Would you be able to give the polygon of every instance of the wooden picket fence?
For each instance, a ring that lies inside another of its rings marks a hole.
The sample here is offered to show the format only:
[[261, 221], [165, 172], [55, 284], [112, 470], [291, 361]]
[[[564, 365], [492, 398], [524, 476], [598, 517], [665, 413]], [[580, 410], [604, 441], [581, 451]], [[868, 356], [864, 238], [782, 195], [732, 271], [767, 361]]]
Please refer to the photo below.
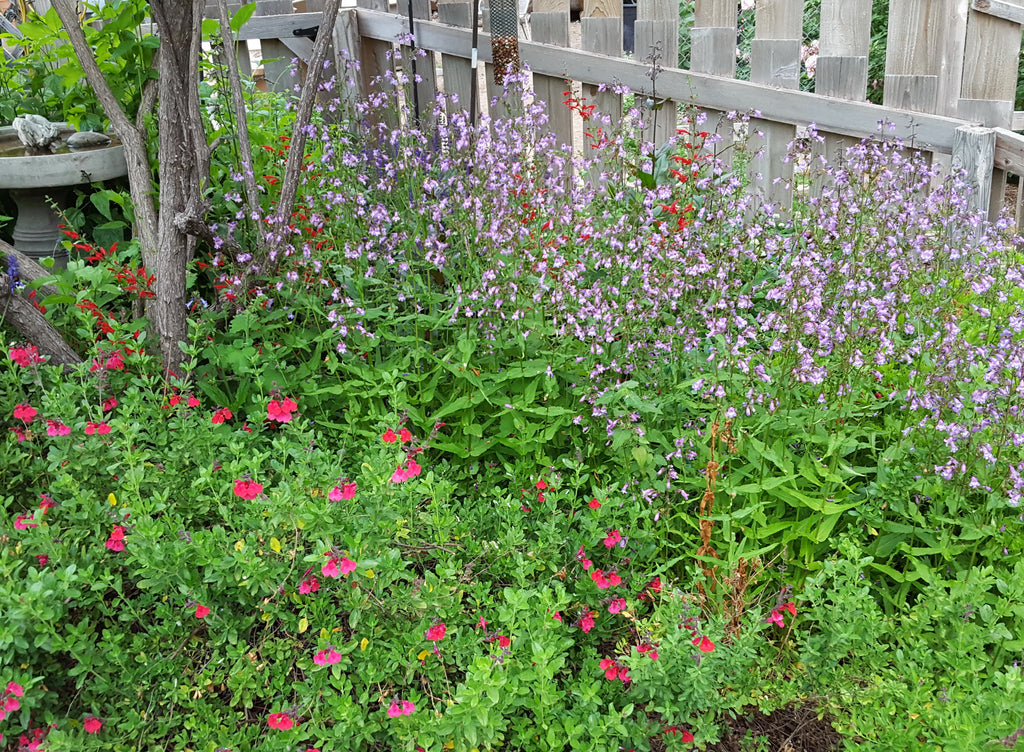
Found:
[[[995, 216], [1002, 209], [1008, 175], [1024, 176], [1024, 138], [1013, 130], [1024, 129], [1024, 112], [1013, 111], [1024, 16], [1024, 0], [900, 0], [889, 3], [883, 105], [867, 103], [872, 0], [821, 0], [820, 37], [813, 93], [799, 91], [804, 0], [756, 0], [749, 81], [736, 80], [738, 0], [681, 0], [694, 6], [689, 69], [678, 69], [680, 0], [639, 0], [634, 31], [635, 55], [623, 55], [622, 0], [583, 0], [580, 48], [571, 48], [568, 0], [534, 0], [527, 39], [520, 33], [520, 57], [532, 74], [532, 92], [548, 108], [549, 126], [562, 144], [579, 149], [571, 112], [563, 103], [568, 80], [583, 88], [581, 93], [602, 112], [622, 112], [618, 95], [598, 91], [599, 85], [623, 85], [646, 99], [664, 101], [652, 139], [660, 143], [676, 132], [678, 113], [693, 105], [707, 111], [726, 143], [735, 136], [732, 123], [717, 115], [728, 112], [753, 113], [748, 171], [752, 191], [784, 212], [793, 204], [793, 162], [783, 159], [799, 128], [812, 124], [824, 137], [826, 157], [862, 139], [878, 135], [880, 122], [888, 123], [886, 131], [945, 164], [964, 168], [975, 188], [975, 205]], [[343, 53], [361, 62], [361, 75], [353, 96], [369, 94], [374, 79], [394, 64], [387, 54], [409, 30], [409, 12], [414, 16], [415, 45], [429, 53], [419, 64], [419, 102], [429, 102], [440, 91], [458, 95], [459, 106], [468, 108], [472, 86], [483, 87], [476, 100], [482, 110], [502, 88], [493, 84], [485, 0], [478, 46], [484, 77], [472, 73], [472, 3], [465, 0], [438, 0], [435, 19], [427, 0], [354, 0], [356, 6], [343, 9], [333, 32], [335, 63], [340, 65]], [[313, 43], [301, 35], [319, 24], [323, 1], [259, 0], [254, 17], [241, 28], [239, 58], [248, 70], [248, 41], [258, 40], [265, 63], [264, 74], [269, 84], [285, 91], [294, 85], [290, 61], [304, 58]], [[661, 67], [652, 92], [651, 52], [656, 50]], [[1020, 197], [1015, 204], [1019, 227], [1024, 220]], [[217, 17], [213, 2], [207, 16]]]

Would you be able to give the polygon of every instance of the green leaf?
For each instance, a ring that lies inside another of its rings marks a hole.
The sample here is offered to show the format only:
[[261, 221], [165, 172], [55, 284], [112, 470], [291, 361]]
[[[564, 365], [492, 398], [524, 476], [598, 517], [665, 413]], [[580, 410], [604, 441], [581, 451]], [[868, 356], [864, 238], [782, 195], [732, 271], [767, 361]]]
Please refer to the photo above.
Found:
[[242, 27], [252, 18], [256, 8], [256, 3], [252, 2], [241, 6], [230, 20], [230, 26], [233, 33], [237, 35]]

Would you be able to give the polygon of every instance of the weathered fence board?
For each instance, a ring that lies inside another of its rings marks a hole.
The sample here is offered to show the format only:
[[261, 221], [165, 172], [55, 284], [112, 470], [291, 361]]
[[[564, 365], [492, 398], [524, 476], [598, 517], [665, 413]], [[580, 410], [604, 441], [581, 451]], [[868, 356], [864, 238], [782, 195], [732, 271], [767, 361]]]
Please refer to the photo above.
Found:
[[[296, 54], [283, 40], [299, 39], [292, 36], [290, 31], [277, 30], [271, 35], [261, 38], [262, 65], [268, 88], [274, 91], [283, 92], [291, 91], [293, 87], [299, 80], [291, 61]], [[278, 16], [292, 13], [291, 0], [257, 0], [255, 15], [260, 16]]]
[[[548, 119], [548, 127], [555, 135], [557, 143], [573, 147], [573, 113], [563, 104], [567, 96], [563, 93], [570, 87], [563, 77], [558, 75], [550, 75], [534, 71], [533, 88], [538, 101], [545, 103]], [[535, 42], [569, 48], [569, 17], [567, 4], [559, 0], [534, 0], [534, 11], [530, 19], [532, 36]]]
[[[691, 48], [690, 68], [697, 72], [730, 78], [734, 78], [736, 74], [737, 3], [733, 0], [696, 0], [694, 11], [694, 23], [690, 31]], [[706, 110], [707, 118], [704, 130], [716, 134], [715, 143], [709, 146], [709, 152], [717, 156], [727, 168], [732, 162], [734, 142], [734, 124], [723, 111]]]
[[[1017, 84], [1017, 60], [1020, 52], [1022, 28], [1021, 23], [971, 10], [968, 21], [965, 48], [963, 77], [958, 104], [958, 115], [964, 119], [977, 120], [988, 126], [1009, 127], [1012, 121], [1012, 110]], [[1001, 212], [1006, 182], [1006, 172], [997, 169], [991, 177], [991, 201], [989, 208], [989, 217], [994, 220]]]
[[[472, 88], [477, 86], [471, 61], [457, 56], [441, 54], [441, 63], [445, 94], [454, 95], [455, 101], [449, 101], [447, 105], [450, 114], [459, 109], [468, 110], [470, 106]], [[470, 28], [472, 21], [472, 3], [455, 0], [440, 0], [438, 6], [438, 17], [441, 22], [463, 28]]]
[[[623, 55], [623, 24], [621, 3], [610, 0], [585, 0], [581, 20], [582, 49], [616, 58]], [[621, 118], [622, 103], [621, 96], [611, 91], [599, 91], [599, 87], [593, 84], [582, 84], [582, 93], [586, 106], [593, 105], [597, 113], [609, 115], [612, 128]], [[601, 157], [601, 152], [593, 147], [601, 140], [596, 130], [606, 127], [594, 120], [583, 122], [582, 152], [587, 158]], [[590, 169], [590, 178], [596, 185], [601, 183], [601, 174], [611, 167], [607, 161], [596, 161]]]
[[[635, 59], [621, 58], [621, 10], [615, 0], [585, 0], [582, 24], [583, 50], [568, 49], [567, 16], [556, 0], [537, 0], [532, 41], [520, 40], [520, 58], [531, 69], [536, 97], [552, 103], [552, 127], [561, 132], [560, 141], [571, 143], [573, 113], [563, 105], [567, 79], [581, 85], [588, 103], [618, 113], [619, 99], [595, 89], [600, 84], [620, 84], [636, 92], [640, 102], [655, 92], [659, 100], [675, 100], [658, 114], [676, 113], [675, 102], [696, 105], [712, 113], [757, 111], [760, 116], [751, 127], [764, 132], [762, 154], [751, 162], [755, 191], [785, 212], [792, 177], [782, 159], [796, 126], [814, 123], [830, 144], [876, 136], [879, 122], [889, 122], [886, 132], [922, 150], [942, 155], [967, 168], [980, 191], [990, 179], [992, 207], [999, 206], [1001, 171], [1024, 174], [1024, 136], [1012, 133], [1007, 127], [1024, 125], [1024, 113], [1013, 111], [1024, 0], [903, 0], [891, 3], [883, 107], [865, 103], [872, 0], [822, 0], [820, 50], [814, 94], [798, 91], [803, 0], [758, 0], [751, 64], [752, 82], [735, 81], [736, 0], [695, 0], [690, 71], [680, 70], [670, 64], [678, 59], [676, 9], [671, 0], [644, 0], [640, 6]], [[440, 0], [438, 23], [426, 19], [425, 0], [414, 0], [416, 45], [440, 55], [446, 93], [458, 93], [461, 106], [466, 107], [475, 82], [470, 68], [471, 6], [467, 0]], [[333, 38], [340, 51], [360, 61], [362, 69], [361, 94], [370, 93], [370, 79], [393, 68], [387, 54], [409, 27], [408, 16], [388, 12], [387, 0], [357, 0], [359, 9], [341, 13]], [[296, 13], [252, 18], [238, 35], [238, 40], [260, 39], [262, 44], [287, 38], [294, 29], [317, 25], [320, 13]], [[652, 87], [650, 62], [643, 60], [656, 42], [661, 44], [662, 67]], [[479, 33], [479, 61], [491, 66], [490, 35]], [[375, 83], [374, 94], [397, 101], [397, 92], [385, 92]], [[503, 88], [487, 82], [488, 95], [500, 94]], [[259, 0], [264, 13], [275, 2], [287, 0]], [[323, 0], [306, 0], [314, 10]], [[487, 3], [481, 9], [487, 29]], [[721, 135], [731, 136], [731, 123]]]
[[644, 133], [644, 138], [659, 146], [675, 134], [677, 118], [678, 103], [661, 91], [661, 69], [676, 69], [679, 63], [678, 32], [678, 4], [672, 0], [639, 0], [634, 30], [635, 58], [648, 63], [649, 79], [647, 86], [634, 91], [645, 93], [649, 109], [649, 124]]
[[[799, 89], [803, 7], [803, 0], [774, 0], [757, 4], [755, 11], [755, 37], [751, 44], [751, 82], [784, 89]], [[752, 189], [759, 202], [770, 204], [776, 212], [789, 215], [792, 205], [793, 163], [785, 157], [796, 134], [792, 125], [763, 118], [751, 119], [748, 148], [751, 152], [748, 173]]]

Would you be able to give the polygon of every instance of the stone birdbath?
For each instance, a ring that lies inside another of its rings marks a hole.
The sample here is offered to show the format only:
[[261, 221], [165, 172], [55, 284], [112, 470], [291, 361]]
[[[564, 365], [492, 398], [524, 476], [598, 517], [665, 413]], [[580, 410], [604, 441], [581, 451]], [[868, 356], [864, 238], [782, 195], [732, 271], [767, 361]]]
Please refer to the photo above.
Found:
[[[103, 146], [68, 147], [66, 140], [57, 140], [46, 148], [36, 148], [24, 145], [14, 127], [0, 127], [0, 190], [8, 190], [18, 210], [13, 233], [13, 246], [36, 260], [54, 256], [59, 266], [66, 266], [66, 255], [58, 247], [61, 237], [58, 214], [51, 208], [51, 202], [63, 209], [70, 187], [123, 177], [127, 172], [123, 146], [115, 141]], [[56, 124], [64, 136], [74, 131], [63, 124]]]

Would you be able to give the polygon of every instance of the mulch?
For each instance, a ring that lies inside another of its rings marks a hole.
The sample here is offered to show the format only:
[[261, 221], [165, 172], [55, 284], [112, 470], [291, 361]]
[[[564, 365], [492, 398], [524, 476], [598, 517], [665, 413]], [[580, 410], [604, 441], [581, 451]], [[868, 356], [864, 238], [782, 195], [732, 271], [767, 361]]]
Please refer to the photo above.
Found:
[[[820, 720], [814, 707], [783, 707], [765, 715], [753, 707], [727, 723], [728, 730], [717, 744], [708, 747], [706, 752], [746, 752], [750, 750], [764, 750], [768, 752], [835, 752], [841, 748], [841, 737], [833, 728], [827, 719]], [[757, 746], [755, 742], [758, 737], [767, 737], [767, 746]]]

